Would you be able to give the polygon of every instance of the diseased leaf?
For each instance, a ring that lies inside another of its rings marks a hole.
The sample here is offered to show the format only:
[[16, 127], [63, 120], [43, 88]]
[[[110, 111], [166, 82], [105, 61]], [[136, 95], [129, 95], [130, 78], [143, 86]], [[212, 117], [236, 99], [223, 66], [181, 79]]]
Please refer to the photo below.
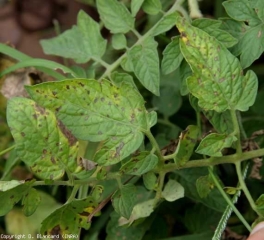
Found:
[[11, 189], [4, 191], [0, 191], [0, 204], [1, 208], [0, 209], [0, 216], [4, 216], [5, 215], [12, 209], [14, 205], [20, 201], [25, 194], [27, 194], [31, 187], [34, 181], [29, 181], [25, 183], [17, 186]]
[[78, 21], [77, 26], [73, 26], [72, 29], [66, 31], [58, 36], [51, 39], [41, 41], [41, 44], [46, 54], [50, 54], [73, 59], [78, 63], [86, 63], [92, 58], [96, 59], [101, 57], [105, 53], [106, 47], [106, 40], [101, 37], [100, 29], [99, 24], [83, 11], [80, 11], [78, 15]]
[[134, 156], [120, 168], [120, 171], [125, 174], [137, 175], [139, 176], [155, 168], [158, 162], [158, 157], [155, 155], [151, 153], [147, 152], [141, 152], [139, 155], [135, 156]]
[[172, 28], [175, 24], [176, 20], [179, 15], [177, 12], [175, 12], [168, 15], [167, 15], [163, 18], [162, 19], [153, 30], [152, 35], [155, 36], [156, 36], [164, 32], [166, 32]]
[[214, 183], [210, 176], [208, 175], [204, 176], [202, 176], [197, 179], [196, 181], [196, 185], [197, 191], [200, 197], [202, 198], [206, 198], [210, 192], [211, 192], [214, 187]]
[[143, 11], [147, 13], [147, 14], [154, 15], [158, 14], [162, 9], [162, 6], [160, 0], [144, 0], [144, 2], [142, 6]]
[[178, 144], [175, 152], [175, 156], [174, 159], [175, 163], [179, 165], [179, 166], [183, 166], [190, 158], [193, 153], [194, 148], [196, 144], [197, 139], [199, 135], [199, 129], [198, 127], [194, 125], [191, 125], [187, 127], [185, 131], [181, 132], [181, 135], [180, 135]]
[[180, 198], [183, 198], [184, 196], [184, 189], [182, 185], [176, 181], [172, 179], [170, 179], [166, 184], [163, 191], [162, 192], [162, 197], [166, 199], [167, 201], [172, 202]]
[[[91, 223], [87, 221], [87, 217], [95, 208], [98, 204], [94, 200], [92, 197], [88, 197], [88, 198], [80, 200], [74, 200], [69, 203], [64, 205], [56, 210], [45, 219], [42, 223], [40, 233], [47, 235], [51, 235], [55, 233], [61, 237], [66, 234], [75, 234], [79, 235], [81, 227], [87, 230], [90, 228]], [[69, 239], [71, 238], [66, 238]]]
[[76, 79], [50, 83], [46, 83], [27, 89], [32, 98], [46, 107], [56, 112], [57, 116], [70, 131], [75, 136], [79, 139], [93, 141], [104, 141], [96, 155], [94, 161], [104, 165], [108, 165], [116, 163], [120, 161], [127, 156], [137, 150], [143, 140], [143, 135], [142, 131], [146, 131], [148, 127], [147, 117], [146, 116], [147, 112], [144, 106], [144, 100], [137, 90], [124, 82], [120, 88], [112, 84], [106, 80], [99, 82], [95, 80]]
[[158, 96], [159, 94], [160, 77], [159, 62], [159, 58], [157, 50], [157, 43], [154, 39], [150, 38], [146, 39], [141, 45], [134, 46], [128, 53], [128, 60], [133, 68], [133, 71], [143, 86], [154, 94]]
[[112, 44], [113, 48], [118, 50], [123, 49], [127, 47], [127, 42], [126, 38], [124, 34], [114, 34], [112, 37]]
[[172, 72], [177, 69], [180, 65], [183, 59], [183, 55], [182, 55], [179, 44], [179, 36], [176, 36], [176, 37], [172, 39], [171, 43], [169, 43], [166, 47], [163, 52], [163, 57], [161, 65], [162, 72], [165, 74], [168, 74]]
[[130, 75], [126, 73], [120, 73], [115, 71], [115, 72], [112, 73], [111, 76], [112, 81], [119, 87], [121, 87], [123, 83], [129, 84], [136, 89], [137, 89], [137, 88], [133, 80], [133, 77]]
[[229, 48], [235, 45], [238, 41], [238, 40], [229, 33], [228, 32], [221, 29], [220, 30], [221, 21], [211, 19], [207, 19], [201, 18], [202, 19], [197, 19], [192, 22], [192, 25], [206, 32], [210, 35], [214, 37], [226, 47]]
[[56, 119], [54, 113], [37, 105], [34, 101], [26, 98], [13, 98], [8, 102], [7, 117], [8, 125], [9, 125], [16, 144], [16, 151], [19, 157], [30, 167], [31, 171], [41, 178], [46, 179], [58, 179], [62, 177], [66, 171], [73, 173], [77, 172], [78, 166], [77, 160], [78, 144], [77, 140], [66, 130], [64, 125]]
[[98, 0], [96, 1], [97, 5], [97, 8], [100, 15], [101, 20], [104, 22], [105, 27], [109, 29], [112, 33], [126, 33], [132, 29], [134, 28], [134, 19], [124, 4], [116, 0]]
[[196, 150], [197, 153], [206, 155], [211, 156], [218, 157], [222, 156], [222, 152], [221, 152], [224, 148], [231, 147], [232, 143], [237, 140], [235, 136], [224, 134], [211, 133], [204, 138], [203, 138]]
[[9, 190], [18, 186], [25, 183], [25, 181], [11, 180], [9, 181], [0, 181], [0, 191], [3, 192]]
[[131, 12], [133, 17], [135, 17], [142, 5], [144, 1], [145, 0], [131, 0]]
[[32, 188], [24, 195], [22, 202], [23, 208], [23, 214], [24, 212], [25, 216], [29, 216], [33, 214], [36, 210], [39, 205], [41, 200], [41, 196], [40, 196], [38, 191], [36, 189]]
[[132, 212], [133, 208], [135, 204], [135, 193], [136, 189], [134, 185], [130, 184], [127, 184], [123, 186], [115, 193], [112, 198], [112, 203], [115, 210], [119, 214], [127, 219], [129, 219]]
[[213, 37], [201, 30], [191, 26], [182, 18], [178, 18], [177, 22], [177, 26], [181, 34], [180, 45], [182, 53], [192, 69], [193, 75], [187, 79], [187, 86], [192, 94], [199, 99], [199, 106], [205, 110], [214, 110], [218, 112], [222, 112], [228, 109], [236, 109], [242, 111], [246, 111], [254, 103], [257, 91], [257, 86], [258, 84], [256, 74], [252, 71], [248, 71], [244, 77], [242, 74], [242, 69], [237, 58], [236, 58], [222, 45]]

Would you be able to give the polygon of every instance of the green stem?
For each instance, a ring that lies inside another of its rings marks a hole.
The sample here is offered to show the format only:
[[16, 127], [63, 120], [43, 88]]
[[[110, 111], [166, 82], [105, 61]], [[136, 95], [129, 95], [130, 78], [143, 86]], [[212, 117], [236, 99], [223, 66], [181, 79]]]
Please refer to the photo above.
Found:
[[230, 110], [232, 121], [234, 129], [234, 134], [237, 138], [236, 149], [237, 153], [241, 153], [242, 151], [241, 147], [240, 132], [238, 120], [236, 115], [236, 111], [234, 110]]
[[158, 144], [156, 140], [150, 131], [147, 131], [143, 133], [145, 133], [145, 134], [148, 138], [151, 144], [155, 149], [158, 156], [161, 162], [162, 161], [164, 160], [162, 155]]
[[233, 210], [237, 216], [247, 229], [251, 232], [251, 230], [252, 230], [250, 226], [238, 210], [235, 206], [232, 201], [222, 188], [218, 180], [214, 174], [212, 168], [213, 167], [208, 167], [208, 170], [210, 175], [214, 182], [214, 183], [228, 204]]
[[[254, 158], [262, 156], [264, 156], [264, 148], [260, 149], [259, 149], [248, 152], [234, 154], [221, 157], [211, 157], [204, 160], [199, 159], [197, 160], [192, 160], [188, 162], [184, 165], [179, 167], [179, 166], [173, 163], [166, 164], [163, 168], [164, 172], [169, 172], [180, 169], [185, 168], [204, 167], [208, 166], [212, 166], [222, 164], [232, 163], [235, 164], [236, 162], [240, 162]], [[170, 154], [172, 155], [163, 156], [164, 160], [174, 159], [173, 158], [174, 154]]]
[[73, 189], [70, 196], [67, 201], [66, 204], [70, 203], [71, 202], [75, 199], [76, 194], [78, 191], [80, 186], [79, 185], [75, 185], [73, 188]]
[[249, 202], [252, 209], [260, 216], [262, 215], [257, 211], [257, 208], [253, 199], [246, 185], [242, 174], [241, 167], [241, 162], [237, 162], [235, 163], [236, 171], [238, 178], [240, 186], [244, 193], [246, 197]]
[[15, 145], [12, 146], [0, 152], [0, 156], [10, 151], [15, 148]]
[[154, 206], [158, 205], [157, 204], [160, 200], [162, 196], [162, 191], [164, 184], [165, 177], [166, 173], [164, 172], [160, 172], [159, 175], [159, 181], [158, 190], [157, 188], [155, 199]]

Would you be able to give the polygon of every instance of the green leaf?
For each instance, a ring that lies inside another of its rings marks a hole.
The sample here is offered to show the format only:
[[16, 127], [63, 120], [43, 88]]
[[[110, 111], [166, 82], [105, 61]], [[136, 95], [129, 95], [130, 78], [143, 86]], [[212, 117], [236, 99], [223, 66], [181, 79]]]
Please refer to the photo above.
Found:
[[256, 201], [256, 203], [257, 211], [262, 214], [264, 214], [264, 194], [262, 194]]
[[24, 195], [22, 202], [23, 208], [23, 214], [24, 212], [25, 216], [29, 216], [33, 214], [35, 212], [41, 201], [41, 197], [36, 189], [32, 188]]
[[152, 35], [155, 36], [156, 36], [164, 32], [166, 32], [170, 30], [175, 24], [176, 20], [179, 15], [177, 12], [175, 12], [165, 16], [155, 27], [153, 30]]
[[141, 152], [139, 155], [135, 156], [134, 156], [120, 168], [120, 171], [125, 174], [137, 175], [139, 176], [155, 168], [158, 162], [158, 157], [155, 155], [151, 153], [147, 152]]
[[221, 217], [221, 213], [220, 213], [209, 208], [201, 204], [194, 204], [196, 205], [188, 209], [187, 210], [184, 217], [184, 222], [186, 227], [190, 232], [195, 233], [202, 233], [207, 231], [212, 228], [215, 229]]
[[231, 0], [223, 2], [223, 5], [228, 15], [234, 19], [238, 21], [244, 21], [248, 22], [249, 26], [255, 26], [259, 24], [262, 24], [261, 20], [258, 17], [256, 13], [250, 5], [250, 2], [247, 0]]
[[180, 73], [180, 92], [182, 96], [184, 96], [188, 94], [189, 92], [187, 85], [187, 81], [188, 77], [192, 75], [192, 71], [190, 67], [186, 61], [184, 60], [183, 60], [180, 65], [179, 71]]
[[208, 170], [204, 167], [199, 167], [201, 168], [194, 168], [177, 170], [174, 174], [178, 176], [177, 181], [184, 187], [185, 191], [185, 196], [197, 202], [201, 202], [202, 203], [206, 206], [217, 211], [224, 212], [227, 206], [226, 202], [218, 190], [218, 189], [214, 188], [208, 195], [206, 198], [201, 198], [198, 193], [196, 186], [196, 182], [199, 177], [204, 176], [208, 174]]
[[78, 15], [78, 26], [73, 26], [72, 29], [68, 30], [56, 37], [48, 40], [42, 40], [41, 43], [45, 53], [73, 59], [78, 63], [84, 63], [88, 62], [92, 58], [98, 59], [105, 53], [106, 47], [106, 40], [101, 37], [100, 29], [99, 24], [83, 11], [80, 11]]
[[191, 125], [187, 127], [185, 131], [182, 132], [179, 138], [179, 141], [175, 152], [175, 156], [174, 159], [175, 163], [179, 165], [180, 166], [184, 165], [189, 160], [193, 153], [194, 148], [196, 144], [197, 139], [199, 135], [199, 129], [198, 127], [194, 125]]
[[153, 111], [149, 112], [148, 111], [147, 118], [149, 129], [155, 125], [156, 125], [157, 121], [157, 112]]
[[16, 150], [19, 157], [30, 167], [31, 171], [41, 178], [46, 179], [58, 179], [62, 177], [66, 171], [73, 173], [77, 171], [78, 165], [76, 160], [78, 149], [78, 142], [65, 128], [61, 122], [58, 123], [56, 117], [50, 110], [40, 107], [32, 100], [24, 98], [13, 98], [8, 102], [7, 115], [7, 120], [16, 144]]
[[101, 198], [102, 194], [104, 190], [104, 187], [100, 185], [96, 185], [92, 190], [91, 196], [92, 196], [95, 201], [99, 201]]
[[196, 27], [201, 29], [206, 32], [210, 35], [214, 37], [226, 47], [229, 48], [235, 45], [238, 41], [238, 40], [229, 33], [228, 32], [221, 29], [219, 29], [221, 24], [221, 21], [210, 19], [205, 19], [201, 18], [203, 19], [197, 19], [192, 22], [192, 25]]
[[225, 148], [231, 147], [232, 143], [237, 140], [235, 136], [224, 134], [211, 133], [204, 138], [203, 138], [196, 150], [197, 153], [215, 157], [220, 157], [222, 156], [222, 152], [221, 151]]
[[165, 74], [168, 74], [172, 72], [177, 69], [180, 65], [183, 59], [183, 56], [180, 50], [179, 41], [179, 36], [174, 37], [171, 42], [167, 45], [162, 54], [163, 54], [163, 57], [161, 65], [162, 72]]
[[170, 179], [166, 184], [163, 191], [162, 192], [162, 197], [166, 199], [167, 201], [172, 202], [180, 198], [183, 198], [184, 196], [184, 189], [182, 185], [176, 181], [172, 179]]
[[61, 238], [65, 234], [75, 234], [79, 235], [81, 227], [87, 230], [90, 228], [91, 223], [87, 221], [87, 217], [94, 209], [97, 205], [91, 197], [80, 200], [75, 200], [69, 203], [64, 205], [56, 210], [45, 219], [42, 223], [40, 233], [47, 235], [52, 235], [55, 231]]
[[[255, 73], [249, 70], [244, 77], [242, 74], [242, 69], [237, 58], [236, 58], [222, 45], [213, 37], [200, 29], [190, 26], [186, 21], [179, 17], [177, 21], [177, 26], [181, 34], [180, 44], [181, 50], [186, 60], [192, 68], [193, 75], [187, 79], [187, 84], [190, 91], [193, 95], [199, 99], [199, 106], [205, 110], [214, 110], [218, 112], [222, 112], [228, 109], [236, 109], [242, 111], [246, 111], [254, 103], [257, 91], [258, 80]], [[210, 53], [209, 58], [208, 53]]]
[[159, 97], [155, 96], [153, 97], [152, 102], [153, 106], [161, 113], [166, 117], [168, 117], [176, 113], [180, 108], [182, 104], [182, 99], [179, 93], [178, 89], [169, 85], [165, 85], [167, 86], [162, 86], [160, 91], [160, 95]]
[[120, 73], [116, 71], [112, 73], [111, 76], [112, 81], [119, 87], [121, 87], [123, 83], [129, 84], [136, 89], [137, 89], [137, 88], [133, 80], [133, 77], [130, 75], [126, 73]]
[[1, 205], [0, 212], [0, 216], [4, 216], [5, 215], [12, 209], [14, 205], [20, 201], [25, 194], [27, 194], [27, 193], [31, 187], [34, 181], [31, 181], [17, 186], [11, 189], [4, 191], [0, 191], [0, 207]]
[[[241, 1], [232, 1], [224, 2], [223, 4], [229, 16], [230, 16], [238, 21], [230, 19], [224, 19], [223, 29], [227, 31], [239, 40], [238, 44], [231, 51], [236, 55], [241, 54], [240, 58], [241, 64], [243, 68], [249, 67], [254, 61], [260, 57], [263, 52], [264, 48], [263, 40], [264, 38], [263, 34], [264, 28], [263, 24], [264, 18], [264, 14], [263, 10], [264, 6], [263, 1], [254, 4], [248, 1], [245, 0]], [[235, 6], [239, 4], [238, 8]]]
[[93, 80], [77, 79], [79, 80], [69, 80], [42, 84], [26, 88], [32, 98], [44, 106], [56, 112], [57, 116], [76, 138], [83, 140], [87, 140], [95, 142], [105, 141], [99, 150], [96, 154], [94, 161], [104, 165], [108, 165], [116, 163], [120, 161], [136, 150], [141, 144], [143, 140], [143, 135], [142, 131], [148, 130], [148, 125], [146, 116], [147, 112], [144, 106], [144, 100], [137, 90], [129, 84], [124, 84], [119, 88], [113, 85], [105, 79], [100, 82]]
[[149, 172], [143, 175], [143, 181], [145, 186], [148, 190], [152, 190], [156, 188], [157, 186], [157, 177], [153, 172]]
[[25, 181], [12, 180], [10, 181], [0, 181], [0, 191], [3, 192], [9, 190], [18, 186], [25, 183]]
[[135, 17], [142, 5], [144, 1], [145, 0], [131, 0], [131, 12], [133, 17]]
[[205, 240], [212, 240], [212, 239], [214, 232], [212, 231], [208, 231], [201, 233], [197, 234], [183, 235], [183, 236], [168, 238], [165, 240], [196, 240], [200, 239]]
[[197, 191], [200, 197], [202, 198], [206, 198], [210, 192], [211, 192], [214, 187], [214, 183], [212, 179], [211, 179], [209, 175], [205, 175], [207, 176], [202, 176], [197, 179], [196, 181], [196, 185]]
[[144, 2], [142, 6], [143, 11], [148, 14], [152, 15], [156, 15], [157, 14], [162, 10], [162, 6], [160, 0], [144, 0]]
[[114, 34], [112, 37], [112, 44], [113, 48], [117, 50], [124, 49], [127, 47], [127, 42], [126, 38], [124, 34]]
[[154, 39], [150, 38], [146, 39], [141, 45], [134, 46], [128, 53], [128, 60], [133, 68], [133, 71], [143, 86], [154, 94], [158, 96], [159, 94], [160, 77], [159, 62], [159, 58], [157, 50], [157, 43]]
[[134, 185], [130, 184], [128, 184], [123, 186], [115, 193], [112, 198], [112, 203], [115, 210], [119, 214], [127, 219], [129, 219], [132, 212], [133, 208], [135, 204], [135, 193], [136, 189]]
[[107, 0], [109, 1], [102, 0], [98, 0], [96, 1], [97, 5], [97, 8], [100, 15], [100, 17], [104, 24], [106, 28], [108, 28], [113, 34], [118, 33], [126, 33], [132, 29], [134, 28], [134, 18], [133, 18], [128, 10], [123, 3], [119, 2], [116, 0]]

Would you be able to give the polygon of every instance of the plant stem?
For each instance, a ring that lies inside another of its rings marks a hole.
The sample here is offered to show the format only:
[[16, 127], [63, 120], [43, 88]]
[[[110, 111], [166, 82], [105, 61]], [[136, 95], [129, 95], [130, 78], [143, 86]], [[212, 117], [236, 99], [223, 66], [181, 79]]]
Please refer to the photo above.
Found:
[[257, 208], [253, 199], [246, 185], [242, 174], [241, 167], [241, 162], [237, 162], [235, 163], [236, 171], [238, 178], [240, 186], [244, 193], [246, 197], [249, 202], [252, 209], [260, 216], [262, 215], [257, 211]]
[[209, 173], [212, 178], [214, 182], [214, 183], [228, 204], [233, 210], [237, 216], [247, 229], [251, 232], [251, 230], [252, 230], [250, 226], [238, 210], [233, 203], [229, 197], [222, 188], [218, 180], [214, 174], [212, 168], [213, 167], [208, 167], [208, 169]]
[[234, 110], [230, 110], [232, 121], [234, 128], [234, 134], [237, 138], [236, 149], [237, 153], [241, 153], [242, 151], [241, 147], [240, 132], [238, 120], [236, 115], [236, 111]]
[[156, 140], [150, 131], [149, 130], [143, 133], [145, 133], [145, 134], [148, 138], [153, 147], [156, 149], [156, 152], [160, 161], [163, 161], [164, 160], [162, 155], [158, 144]]
[[80, 186], [79, 185], [75, 185], [73, 188], [73, 189], [70, 196], [67, 201], [66, 204], [67, 204], [73, 201], [75, 197], [77, 192], [78, 192]]
[[[232, 163], [235, 164], [236, 162], [240, 162], [254, 158], [259, 157], [264, 155], [264, 148], [260, 149], [259, 149], [248, 152], [234, 154], [221, 157], [211, 157], [204, 160], [199, 159], [197, 160], [192, 160], [188, 162], [184, 165], [183, 166], [179, 166], [173, 163], [166, 164], [163, 168], [164, 172], [169, 172], [180, 169], [185, 168], [201, 167], [212, 166], [222, 164]], [[164, 160], [173, 159], [173, 154], [170, 155], [164, 156], [163, 157]]]
[[15, 148], [15, 145], [12, 146], [0, 152], [0, 156], [10, 151]]
[[164, 181], [166, 173], [162, 171], [159, 174], [159, 181], [158, 190], [157, 188], [155, 199], [154, 206], [156, 206], [156, 205], [160, 200], [162, 196], [162, 191], [164, 183]]

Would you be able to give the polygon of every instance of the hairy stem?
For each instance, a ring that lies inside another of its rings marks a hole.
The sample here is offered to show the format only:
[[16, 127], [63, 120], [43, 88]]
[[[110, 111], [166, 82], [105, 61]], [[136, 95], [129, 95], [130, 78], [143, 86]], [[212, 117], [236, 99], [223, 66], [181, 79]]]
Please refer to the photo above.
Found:
[[73, 189], [70, 196], [67, 201], [66, 204], [70, 203], [71, 202], [75, 199], [76, 194], [78, 191], [80, 186], [79, 185], [75, 185], [73, 188]]
[[163, 161], [163, 157], [160, 150], [159, 146], [156, 140], [150, 131], [143, 132], [145, 133], [145, 134], [148, 138], [150, 142], [153, 147], [154, 148], [155, 148], [157, 155], [160, 161]]
[[241, 145], [240, 134], [239, 123], [237, 118], [236, 111], [234, 110], [232, 110], [230, 111], [233, 125], [234, 129], [234, 134], [237, 138], [236, 149], [237, 153], [241, 153], [242, 152]]
[[160, 172], [159, 175], [159, 181], [158, 190], [157, 188], [155, 199], [154, 206], [159, 202], [162, 196], [162, 190], [164, 185], [164, 181], [166, 173], [162, 172]]

